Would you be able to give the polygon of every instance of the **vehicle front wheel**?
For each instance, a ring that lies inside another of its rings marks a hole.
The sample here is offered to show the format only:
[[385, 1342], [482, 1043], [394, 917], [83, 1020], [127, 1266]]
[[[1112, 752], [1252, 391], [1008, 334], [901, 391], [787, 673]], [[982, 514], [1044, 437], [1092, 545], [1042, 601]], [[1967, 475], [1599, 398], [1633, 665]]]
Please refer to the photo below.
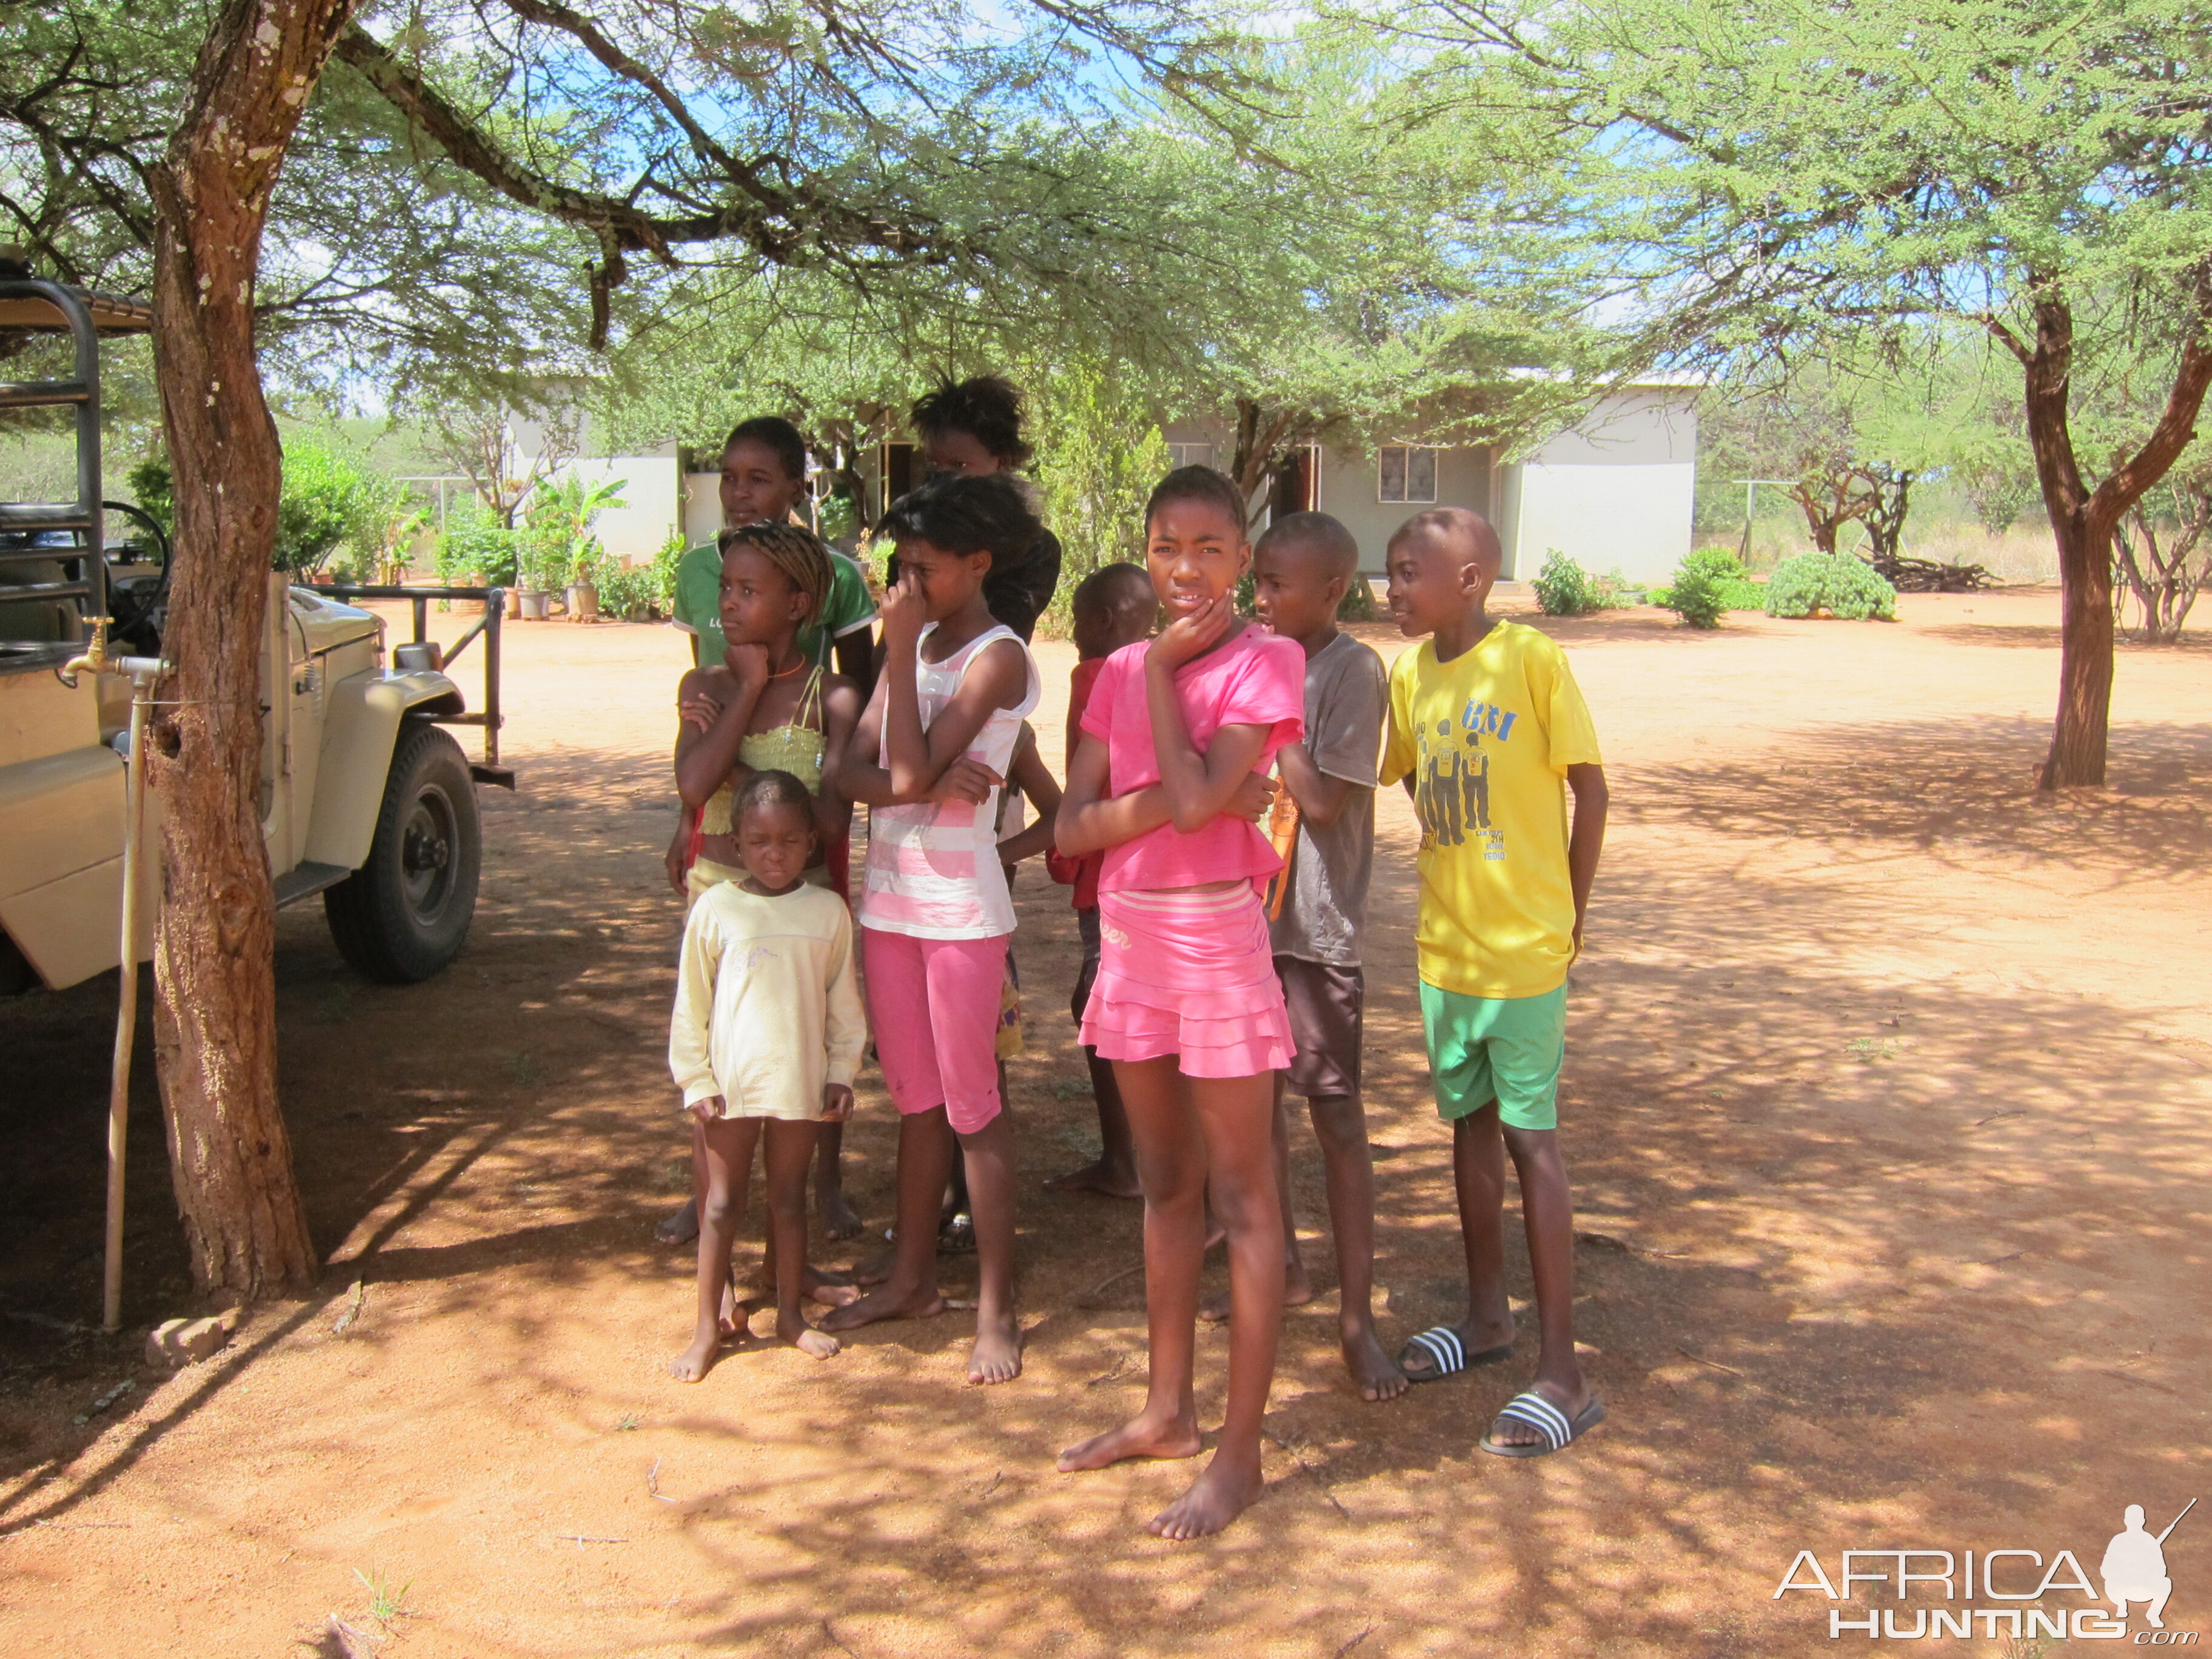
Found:
[[326, 919], [339, 951], [354, 968], [371, 978], [391, 983], [418, 982], [442, 970], [460, 951], [472, 921], [482, 861], [480, 825], [470, 769], [457, 742], [441, 728], [418, 719], [404, 721], [395, 747], [371, 849], [364, 866], [324, 894]]

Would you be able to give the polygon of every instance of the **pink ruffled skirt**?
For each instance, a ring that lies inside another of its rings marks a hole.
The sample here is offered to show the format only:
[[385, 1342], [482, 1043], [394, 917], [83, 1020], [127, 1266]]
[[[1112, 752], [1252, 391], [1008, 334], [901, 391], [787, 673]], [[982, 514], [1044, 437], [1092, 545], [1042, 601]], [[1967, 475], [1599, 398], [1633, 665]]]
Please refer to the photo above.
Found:
[[1182, 1075], [1206, 1078], [1247, 1077], [1286, 1067], [1296, 1053], [1261, 899], [1248, 884], [1214, 891], [1102, 891], [1099, 896], [1101, 950], [1097, 977], [1082, 1019], [1079, 1041], [1108, 1060], [1132, 1061], [1176, 1054]]

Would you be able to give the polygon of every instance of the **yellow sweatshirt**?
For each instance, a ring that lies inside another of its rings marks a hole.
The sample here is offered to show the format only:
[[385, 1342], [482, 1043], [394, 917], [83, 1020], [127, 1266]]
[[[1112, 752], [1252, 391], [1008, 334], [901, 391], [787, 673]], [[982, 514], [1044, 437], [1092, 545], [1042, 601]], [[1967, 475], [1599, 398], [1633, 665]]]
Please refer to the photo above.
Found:
[[821, 888], [804, 884], [778, 897], [762, 897], [730, 881], [718, 884], [693, 903], [684, 933], [670, 1037], [670, 1065], [686, 1107], [720, 1094], [730, 1116], [810, 1120], [820, 1117], [825, 1084], [851, 1085], [866, 1045], [866, 1025], [854, 971], [851, 918], [843, 901]]

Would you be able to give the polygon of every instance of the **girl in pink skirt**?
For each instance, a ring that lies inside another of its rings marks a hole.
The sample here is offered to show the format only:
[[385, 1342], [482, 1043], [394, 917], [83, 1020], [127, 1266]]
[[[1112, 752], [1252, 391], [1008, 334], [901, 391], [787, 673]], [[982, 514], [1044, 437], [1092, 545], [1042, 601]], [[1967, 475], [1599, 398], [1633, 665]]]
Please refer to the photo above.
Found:
[[1112, 1064], [1128, 1113], [1143, 1194], [1151, 1378], [1146, 1404], [1135, 1419], [1061, 1454], [1061, 1470], [1095, 1469], [1128, 1457], [1192, 1457], [1201, 1449], [1193, 1392], [1194, 1332], [1207, 1197], [1227, 1234], [1232, 1284], [1228, 1405], [1215, 1456], [1186, 1493], [1149, 1523], [1155, 1534], [1182, 1540], [1219, 1531], [1260, 1494], [1261, 1435], [1283, 1305], [1285, 1268], [1270, 1146], [1273, 1073], [1294, 1052], [1258, 890], [1282, 863], [1256, 824], [1273, 796], [1264, 773], [1277, 749], [1303, 736], [1304, 663], [1296, 642], [1268, 635], [1235, 614], [1233, 592], [1251, 561], [1240, 493], [1222, 474], [1195, 465], [1175, 471], [1155, 489], [1146, 511], [1149, 571], [1170, 623], [1158, 637], [1115, 652], [1091, 693], [1054, 835], [1062, 855], [1104, 851], [1099, 888], [1102, 957], [1079, 1037]]

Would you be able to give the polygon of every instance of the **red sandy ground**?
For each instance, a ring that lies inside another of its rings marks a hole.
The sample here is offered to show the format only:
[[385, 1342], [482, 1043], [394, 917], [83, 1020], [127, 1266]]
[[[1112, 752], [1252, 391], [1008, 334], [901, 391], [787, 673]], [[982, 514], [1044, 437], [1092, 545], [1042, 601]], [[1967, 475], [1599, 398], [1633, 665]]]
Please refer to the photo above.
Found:
[[[1334, 1277], [1310, 1139], [1297, 1171], [1320, 1300], [1287, 1317], [1263, 1502], [1217, 1540], [1168, 1546], [1140, 1524], [1190, 1479], [1187, 1464], [1058, 1476], [1052, 1453], [1133, 1408], [1145, 1369], [1137, 1206], [1037, 1190], [1096, 1144], [1063, 1006], [1074, 956], [1064, 891], [1025, 872], [1020, 948], [1033, 1044], [1012, 1074], [1022, 1145], [1025, 1376], [988, 1392], [963, 1385], [966, 1316], [872, 1329], [828, 1365], [778, 1349], [738, 1354], [694, 1389], [661, 1375], [690, 1324], [689, 1259], [649, 1237], [682, 1184], [679, 1126], [662, 1055], [678, 908], [659, 886], [677, 636], [651, 627], [513, 627], [507, 695], [520, 795], [486, 792], [487, 876], [469, 949], [441, 979], [393, 990], [349, 975], [310, 905], [282, 918], [278, 957], [284, 1097], [325, 1273], [313, 1299], [262, 1307], [219, 1359], [164, 1377], [134, 1358], [146, 1325], [189, 1308], [149, 1079], [139, 1091], [128, 1334], [112, 1343], [76, 1327], [97, 1307], [100, 1120], [112, 980], [0, 1008], [0, 1652], [239, 1656], [343, 1650], [331, 1613], [400, 1656], [806, 1655], [1761, 1655], [1833, 1652], [1821, 1596], [1771, 1594], [1801, 1547], [1837, 1576], [1844, 1547], [2071, 1550], [2091, 1571], [2130, 1501], [2158, 1528], [2212, 1481], [2206, 1449], [2207, 1176], [2211, 1175], [2212, 656], [2204, 641], [2120, 657], [2110, 790], [2052, 802], [2030, 792], [2056, 688], [2055, 599], [2033, 593], [1907, 599], [1898, 626], [1733, 618], [1706, 635], [1645, 611], [1560, 624], [1611, 757], [1614, 825], [1575, 997], [1563, 1117], [1580, 1206], [1579, 1325], [1611, 1421], [1565, 1456], [1510, 1463], [1473, 1444], [1534, 1355], [1372, 1407], [1350, 1390], [1334, 1350]], [[1368, 1039], [1388, 1340], [1455, 1314], [1462, 1295], [1444, 1134], [1428, 1103], [1412, 970], [1413, 826], [1395, 793], [1383, 799]], [[2199, 1509], [2167, 1544], [2173, 1629], [2212, 1626], [2212, 1510]], [[892, 1115], [871, 1076], [851, 1143], [854, 1197], [876, 1227], [889, 1219]], [[1201, 1340], [1201, 1413], [1218, 1413], [1224, 1339]], [[1071, 652], [1042, 648], [1055, 731]], [[369, 1617], [364, 1577], [405, 1594], [386, 1624]], [[125, 1378], [135, 1389], [82, 1425], [75, 1418]]]

